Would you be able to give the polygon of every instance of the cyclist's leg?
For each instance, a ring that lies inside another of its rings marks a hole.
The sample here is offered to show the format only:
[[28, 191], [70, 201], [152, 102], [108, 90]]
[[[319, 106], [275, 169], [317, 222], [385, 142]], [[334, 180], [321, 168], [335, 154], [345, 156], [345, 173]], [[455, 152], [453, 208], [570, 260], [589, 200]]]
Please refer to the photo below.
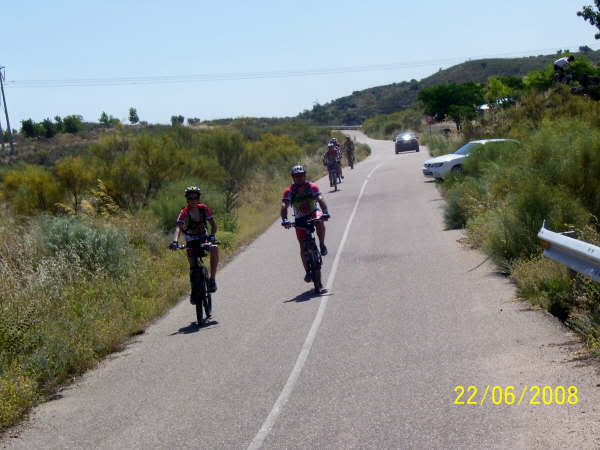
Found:
[[[305, 251], [305, 243], [308, 236], [308, 232], [300, 227], [297, 226], [295, 229], [299, 245], [300, 253], [301, 260], [306, 274], [305, 280], [312, 281], [309, 279], [307, 280], [309, 273], [308, 267], [308, 263], [306, 259]], [[298, 219], [296, 223], [298, 226]]]
[[210, 249], [210, 277], [214, 280], [216, 275], [219, 259], [219, 257], [218, 248], [214, 247]]
[[[328, 253], [327, 248], [325, 245], [325, 224], [322, 222], [318, 222], [315, 224], [316, 232], [319, 240], [321, 253], [324, 257]], [[320, 218], [322, 215], [322, 211], [319, 210], [312, 214], [312, 218]]]
[[[203, 290], [202, 283], [203, 283], [202, 278], [203, 278], [201, 269], [198, 265], [198, 249], [190, 246], [186, 249], [190, 268], [189, 275], [191, 288], [190, 299], [191, 303], [195, 305], [198, 300], [198, 297]], [[189, 241], [187, 245], [190, 245]]]
[[299, 244], [301, 260], [304, 268], [305, 272], [308, 272], [308, 264], [306, 258], [306, 256], [304, 250], [305, 240], [299, 240]]
[[187, 245], [186, 251], [190, 268], [190, 272], [198, 267], [197, 262], [198, 250], [192, 246], [194, 242], [189, 242], [185, 245]]

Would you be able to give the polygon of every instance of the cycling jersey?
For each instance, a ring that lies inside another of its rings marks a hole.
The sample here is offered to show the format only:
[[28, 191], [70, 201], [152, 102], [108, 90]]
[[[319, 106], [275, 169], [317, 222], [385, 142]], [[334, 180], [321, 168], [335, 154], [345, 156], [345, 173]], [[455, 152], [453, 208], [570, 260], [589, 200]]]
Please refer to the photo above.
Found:
[[340, 159], [339, 151], [336, 149], [328, 149], [325, 153], [323, 157], [325, 164], [328, 164], [333, 163]]
[[186, 242], [201, 239], [205, 239], [207, 235], [207, 221], [213, 218], [210, 210], [205, 204], [197, 204], [196, 206], [199, 210], [200, 217], [198, 221], [195, 221], [192, 217], [190, 212], [191, 208], [190, 206], [185, 207], [181, 210], [176, 223], [181, 226], [184, 236]]
[[317, 203], [317, 199], [321, 194], [318, 186], [312, 183], [307, 182], [303, 185], [298, 187], [295, 183], [291, 185], [284, 191], [282, 200], [290, 203], [293, 209], [293, 213], [296, 219], [309, 216], [318, 209]]

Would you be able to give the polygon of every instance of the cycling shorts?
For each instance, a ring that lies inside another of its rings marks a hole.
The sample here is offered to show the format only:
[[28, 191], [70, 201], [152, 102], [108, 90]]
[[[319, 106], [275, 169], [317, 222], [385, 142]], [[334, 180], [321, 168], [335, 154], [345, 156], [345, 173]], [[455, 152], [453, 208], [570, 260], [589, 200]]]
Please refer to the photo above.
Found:
[[314, 219], [319, 218], [323, 215], [321, 210], [317, 209], [309, 216], [298, 218], [295, 219], [295, 225], [296, 225], [295, 229], [297, 238], [301, 242], [307, 239], [309, 234], [309, 227], [306, 221], [310, 218]]
[[201, 244], [208, 242], [208, 234], [206, 233], [203, 235], [195, 235], [193, 240], [188, 240], [186, 243], [186, 251], [188, 256], [193, 257], [205, 257], [205, 250], [201, 248]]

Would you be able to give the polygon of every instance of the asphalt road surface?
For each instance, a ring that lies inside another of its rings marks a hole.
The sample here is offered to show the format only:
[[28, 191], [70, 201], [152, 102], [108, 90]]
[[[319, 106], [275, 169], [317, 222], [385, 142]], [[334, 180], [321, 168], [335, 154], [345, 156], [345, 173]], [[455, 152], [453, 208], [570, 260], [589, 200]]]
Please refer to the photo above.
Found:
[[[275, 223], [218, 273], [219, 292], [213, 297], [215, 323], [199, 330], [193, 325], [194, 311], [186, 298], [128, 346], [62, 392], [62, 398], [38, 406], [25, 423], [2, 438], [6, 448], [214, 448], [231, 449], [264, 448], [600, 448], [600, 383], [597, 363], [587, 357], [572, 334], [550, 315], [515, 300], [515, 287], [486, 261], [483, 254], [460, 245], [461, 232], [444, 230], [443, 201], [435, 183], [425, 181], [420, 170], [428, 152], [394, 154], [394, 143], [369, 139], [357, 131], [348, 133], [372, 147], [373, 154], [346, 174], [339, 192], [331, 193], [324, 179], [319, 181], [333, 218], [326, 224], [329, 255], [324, 258], [324, 282], [329, 288], [328, 294], [315, 298], [304, 281], [294, 232]], [[515, 404], [508, 406], [497, 387], [515, 386]], [[561, 387], [577, 386], [577, 403], [561, 396]], [[474, 405], [457, 405], [456, 386], [475, 386], [457, 399]], [[548, 386], [545, 399], [530, 386]], [[264, 206], [278, 210], [279, 204]]]

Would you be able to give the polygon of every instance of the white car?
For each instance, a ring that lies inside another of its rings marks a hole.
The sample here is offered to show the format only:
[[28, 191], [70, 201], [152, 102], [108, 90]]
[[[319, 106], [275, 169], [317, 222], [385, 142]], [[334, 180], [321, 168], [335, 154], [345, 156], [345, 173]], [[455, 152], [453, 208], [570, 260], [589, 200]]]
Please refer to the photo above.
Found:
[[489, 143], [496, 142], [503, 142], [518, 143], [518, 141], [511, 139], [487, 139], [485, 140], [479, 140], [471, 141], [459, 148], [455, 153], [439, 156], [425, 161], [424, 166], [422, 170], [425, 177], [437, 179], [444, 179], [451, 173], [462, 173], [464, 161], [473, 150], [480, 148]]

